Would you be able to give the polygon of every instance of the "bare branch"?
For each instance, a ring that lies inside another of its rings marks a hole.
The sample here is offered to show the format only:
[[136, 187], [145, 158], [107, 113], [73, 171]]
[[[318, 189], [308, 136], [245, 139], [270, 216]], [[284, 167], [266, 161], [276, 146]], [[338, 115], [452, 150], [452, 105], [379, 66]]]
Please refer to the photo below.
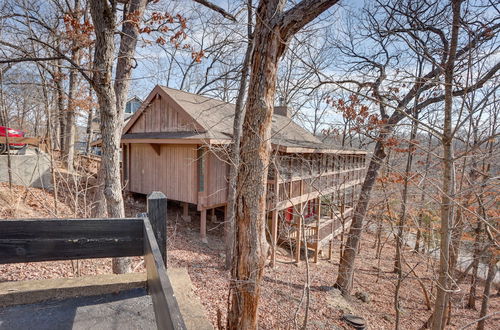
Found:
[[206, 0], [193, 0], [193, 1], [202, 5], [219, 13], [224, 17], [234, 22], [236, 22], [237, 21], [235, 17], [231, 14], [226, 11], [222, 8]]
[[0, 63], [10, 63], [29, 62], [33, 62], [48, 61], [61, 59], [65, 59], [65, 57], [63, 56], [55, 56], [53, 57], [32, 57], [20, 58], [16, 58], [4, 60], [0, 60]]

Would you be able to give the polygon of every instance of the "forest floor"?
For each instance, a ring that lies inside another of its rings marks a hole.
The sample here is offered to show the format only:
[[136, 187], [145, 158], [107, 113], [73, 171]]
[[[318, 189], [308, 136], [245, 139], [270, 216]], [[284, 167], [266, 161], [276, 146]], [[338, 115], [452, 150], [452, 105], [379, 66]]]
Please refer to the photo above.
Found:
[[[305, 260], [296, 266], [286, 249], [281, 249], [275, 269], [266, 266], [264, 274], [259, 311], [259, 321], [261, 329], [290, 329], [303, 324], [305, 302], [304, 285], [309, 274], [310, 290], [308, 329], [351, 329], [341, 318], [344, 313], [360, 315], [366, 319], [370, 329], [393, 329], [395, 320], [394, 295], [397, 277], [393, 272], [394, 246], [390, 239], [385, 243], [380, 258], [376, 257], [376, 251], [373, 247], [375, 236], [365, 232], [361, 246], [361, 252], [357, 259], [352, 299], [344, 299], [332, 286], [337, 275], [339, 246], [335, 246], [333, 261], [320, 258], [320, 262], [316, 264], [310, 262], [308, 273]], [[174, 203], [169, 203], [168, 250], [169, 266], [187, 268], [197, 294], [205, 308], [207, 316], [216, 327], [218, 321], [216, 316], [220, 314], [224, 325], [228, 295], [229, 272], [224, 270], [224, 250], [221, 224], [208, 223], [208, 245], [199, 240], [199, 219], [196, 212], [191, 211], [192, 223], [186, 223], [180, 220], [180, 207]], [[430, 289], [436, 276], [434, 272], [435, 260], [424, 255], [407, 251], [403, 254], [408, 265], [404, 270], [406, 275], [400, 290], [401, 329], [419, 329], [429, 316], [422, 289], [421, 282], [432, 297], [435, 291]], [[46, 262], [0, 265], [0, 281], [10, 281], [64, 277], [84, 276], [111, 273], [111, 259], [80, 260], [78, 265], [70, 261]], [[53, 195], [40, 189], [17, 187], [10, 194], [6, 185], [0, 183], [0, 218], [53, 217]], [[469, 283], [467, 278], [453, 296], [452, 315], [449, 329], [461, 329], [470, 323], [473, 329], [479, 312], [465, 308]], [[498, 325], [500, 310], [500, 296], [495, 288], [490, 299], [489, 314], [494, 314], [486, 323], [486, 329], [495, 329], [494, 323]], [[127, 216], [146, 211], [145, 197], [126, 198]], [[68, 205], [58, 203], [58, 217], [68, 217], [74, 214]], [[483, 287], [479, 286], [476, 305], [479, 309]], [[140, 258], [135, 258], [134, 264], [139, 266]], [[135, 271], [144, 271], [140, 265]], [[415, 272], [409, 274], [410, 267]]]

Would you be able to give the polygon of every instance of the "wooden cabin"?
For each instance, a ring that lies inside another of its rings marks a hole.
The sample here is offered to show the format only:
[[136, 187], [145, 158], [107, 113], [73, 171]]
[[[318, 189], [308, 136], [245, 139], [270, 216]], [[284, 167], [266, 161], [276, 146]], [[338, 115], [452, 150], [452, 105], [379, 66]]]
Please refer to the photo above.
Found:
[[[231, 142], [234, 113], [234, 104], [157, 85], [124, 128], [122, 139], [123, 161], [123, 180], [126, 191], [147, 194], [154, 191], [162, 191], [170, 199], [184, 204], [184, 218], [188, 220], [188, 204], [195, 204], [200, 214], [200, 233], [202, 241], [206, 241], [207, 211], [225, 207], [227, 203], [228, 179], [229, 169], [227, 151]], [[315, 251], [315, 261], [321, 248], [330, 245], [334, 237], [349, 226], [349, 216], [356, 199], [365, 168], [366, 151], [341, 149], [326, 144], [292, 121], [287, 107], [278, 107], [274, 109], [272, 133], [273, 160], [269, 169], [267, 203], [269, 218], [269, 240], [274, 248], [278, 242], [284, 242], [295, 248], [296, 260], [300, 260], [302, 225], [306, 234], [307, 246]], [[274, 263], [276, 249], [272, 248], [272, 259]]]

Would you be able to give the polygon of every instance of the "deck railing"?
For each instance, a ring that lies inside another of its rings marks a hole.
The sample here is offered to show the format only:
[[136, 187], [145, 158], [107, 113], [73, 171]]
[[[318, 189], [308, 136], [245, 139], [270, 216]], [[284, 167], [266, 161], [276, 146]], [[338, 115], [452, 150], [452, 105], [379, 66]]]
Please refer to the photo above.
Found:
[[352, 187], [355, 187], [362, 183], [364, 175], [365, 168], [357, 168], [357, 169], [338, 171], [325, 173], [315, 176], [295, 176], [288, 179], [278, 178], [278, 180], [268, 180], [267, 185], [267, 205], [268, 209], [272, 209], [276, 208], [280, 210], [320, 196], [325, 196], [341, 192]]
[[147, 272], [147, 282], [149, 293], [152, 298], [156, 321], [158, 329], [186, 329], [179, 307], [166, 271], [167, 260], [166, 241], [167, 200], [164, 194], [160, 192], [153, 192], [148, 197], [147, 213], [140, 217], [134, 218], [102, 219], [50, 219], [0, 220], [0, 264], [10, 263], [116, 257], [144, 256]]

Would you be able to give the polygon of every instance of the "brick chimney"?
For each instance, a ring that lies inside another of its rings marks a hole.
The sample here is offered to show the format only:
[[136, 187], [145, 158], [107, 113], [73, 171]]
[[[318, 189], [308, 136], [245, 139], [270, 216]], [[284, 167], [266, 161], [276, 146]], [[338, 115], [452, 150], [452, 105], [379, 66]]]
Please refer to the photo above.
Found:
[[280, 99], [279, 105], [275, 105], [274, 108], [274, 114], [280, 115], [283, 116], [290, 118], [291, 116], [291, 110], [285, 103], [284, 105], [284, 100], [285, 99], [281, 98]]

